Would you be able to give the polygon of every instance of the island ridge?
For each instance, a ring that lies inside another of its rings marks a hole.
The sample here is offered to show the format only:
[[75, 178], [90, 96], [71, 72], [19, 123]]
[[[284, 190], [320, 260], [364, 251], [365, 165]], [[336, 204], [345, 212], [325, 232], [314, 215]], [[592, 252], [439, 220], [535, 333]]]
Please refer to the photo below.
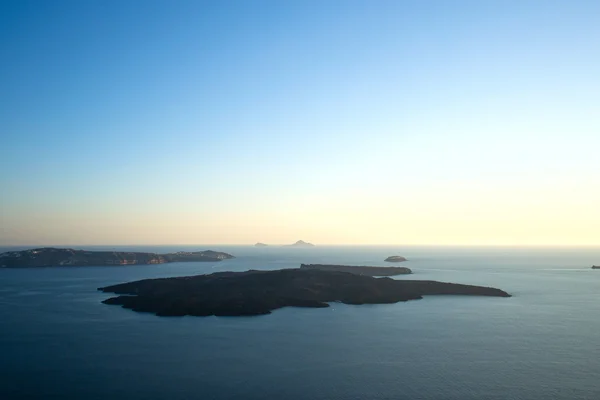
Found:
[[329, 265], [331, 264], [301, 264], [300, 269], [315, 269], [329, 271], [336, 271], [353, 273], [355, 274], [369, 276], [392, 276], [404, 274], [411, 274], [412, 272], [409, 268], [403, 267], [387, 267], [365, 266]]

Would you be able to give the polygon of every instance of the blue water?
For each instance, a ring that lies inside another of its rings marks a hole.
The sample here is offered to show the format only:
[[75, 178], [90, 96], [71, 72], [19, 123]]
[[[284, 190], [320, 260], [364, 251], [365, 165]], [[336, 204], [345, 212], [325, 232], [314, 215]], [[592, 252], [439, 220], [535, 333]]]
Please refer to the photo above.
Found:
[[[600, 249], [498, 249], [399, 247], [319, 247], [311, 249], [209, 246], [213, 249], [230, 252], [239, 258], [218, 263], [187, 263], [124, 267], [49, 268], [18, 270], [0, 268], [0, 399], [288, 399], [433, 399], [438, 400], [523, 399], [600, 399], [600, 271], [592, 271], [589, 266], [600, 263]], [[406, 256], [415, 274], [409, 279], [430, 279], [498, 287], [515, 295], [511, 298], [491, 298], [440, 296], [391, 305], [346, 306], [337, 303], [326, 309], [284, 308], [264, 317], [161, 318], [99, 303], [108, 296], [96, 291], [96, 287], [145, 278], [180, 276], [218, 271], [296, 267], [302, 262], [345, 263], [361, 265], [384, 265], [383, 258], [397, 254]], [[208, 246], [131, 247], [140, 251], [203, 250]]]

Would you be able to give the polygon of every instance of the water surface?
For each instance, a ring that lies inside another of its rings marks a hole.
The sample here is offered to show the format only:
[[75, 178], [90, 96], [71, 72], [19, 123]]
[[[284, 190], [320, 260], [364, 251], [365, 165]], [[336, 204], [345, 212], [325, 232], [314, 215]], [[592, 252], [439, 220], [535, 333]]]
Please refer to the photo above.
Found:
[[[600, 249], [587, 248], [541, 249], [390, 247], [318, 247], [313, 249], [210, 246], [142, 247], [127, 247], [139, 251], [217, 250], [230, 252], [239, 258], [218, 263], [185, 263], [123, 267], [76, 267], [24, 269], [0, 269], [0, 399], [279, 399], [496, 399], [600, 399], [600, 304], [598, 300], [600, 273], [589, 268], [600, 261]], [[138, 279], [187, 275], [229, 270], [295, 268], [301, 263], [344, 263], [360, 265], [386, 265], [382, 260], [397, 253], [411, 259], [403, 264], [416, 272], [408, 279], [429, 279], [499, 287], [515, 296], [509, 299], [453, 296], [431, 296], [421, 300], [389, 305], [348, 306], [337, 303], [326, 309], [285, 308], [261, 317], [205, 317], [161, 318], [99, 303], [108, 295], [96, 291], [97, 287]]]

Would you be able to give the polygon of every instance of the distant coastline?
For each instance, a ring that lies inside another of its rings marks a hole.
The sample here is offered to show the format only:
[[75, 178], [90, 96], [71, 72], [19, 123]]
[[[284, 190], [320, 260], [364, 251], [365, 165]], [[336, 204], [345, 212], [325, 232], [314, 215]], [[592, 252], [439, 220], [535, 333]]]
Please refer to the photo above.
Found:
[[194, 252], [179, 252], [162, 254], [147, 252], [105, 251], [99, 251], [77, 250], [69, 248], [59, 248], [48, 247], [25, 250], [0, 253], [0, 268], [20, 268], [68, 266], [117, 266], [140, 265], [159, 264], [179, 262], [216, 262], [228, 259], [235, 258], [231, 254], [209, 250]]

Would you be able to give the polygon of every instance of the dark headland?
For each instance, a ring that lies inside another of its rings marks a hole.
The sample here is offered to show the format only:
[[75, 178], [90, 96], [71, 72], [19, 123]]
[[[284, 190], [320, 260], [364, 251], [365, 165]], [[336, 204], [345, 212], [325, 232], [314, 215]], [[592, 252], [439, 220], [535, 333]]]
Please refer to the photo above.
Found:
[[595, 265], [594, 266], [593, 264], [592, 269], [600, 269], [600, 264], [599, 266]]
[[321, 308], [329, 306], [328, 302], [341, 302], [347, 304], [384, 304], [419, 299], [426, 295], [466, 295], [510, 297], [508, 293], [494, 288], [429, 281], [397, 280], [389, 278], [376, 278], [343, 272], [308, 269], [284, 269], [271, 271], [222, 272], [207, 275], [143, 280], [100, 288], [97, 290], [120, 295], [103, 301], [106, 304], [118, 305], [140, 312], [150, 312], [160, 316], [246, 316], [268, 314], [273, 310], [288, 306]]
[[28, 250], [0, 253], [0, 267], [13, 268], [62, 266], [98, 266], [158, 264], [178, 262], [214, 262], [234, 258], [231, 254], [209, 250], [196, 252], [181, 252], [161, 254], [156, 253], [111, 251], [97, 251], [77, 250], [65, 248], [40, 248]]
[[390, 262], [403, 262], [408, 260], [404, 257], [400, 256], [391, 256], [387, 258], [383, 261]]
[[334, 271], [345, 272], [368, 276], [392, 276], [404, 274], [411, 274], [412, 272], [409, 268], [403, 267], [387, 267], [365, 266], [330, 265], [328, 264], [301, 264], [301, 269], [315, 269], [329, 271]]

